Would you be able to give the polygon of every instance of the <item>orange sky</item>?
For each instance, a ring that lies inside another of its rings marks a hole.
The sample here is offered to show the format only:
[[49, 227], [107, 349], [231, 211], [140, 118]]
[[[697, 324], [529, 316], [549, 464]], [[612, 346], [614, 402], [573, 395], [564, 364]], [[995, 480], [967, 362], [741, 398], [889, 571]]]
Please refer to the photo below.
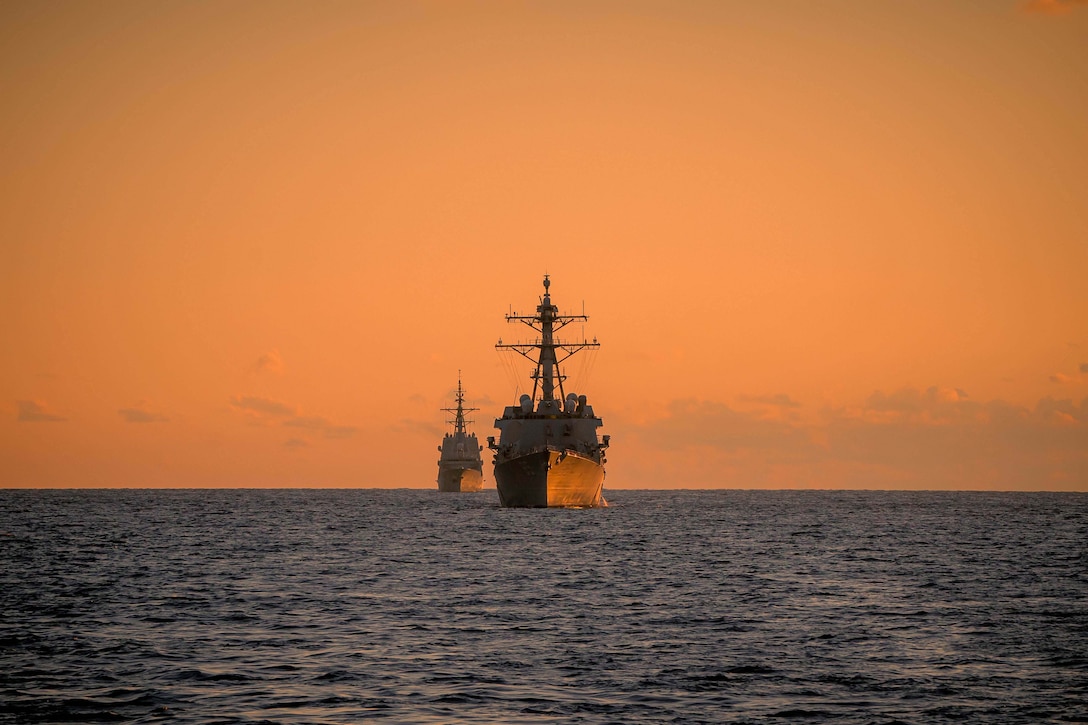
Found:
[[587, 394], [612, 438], [606, 487], [1088, 489], [1088, 4], [1055, 0], [1028, 2], [518, 2], [470, 3], [141, 2], [0, 4], [0, 486], [285, 486], [434, 487], [438, 441], [460, 368], [481, 440], [516, 392], [493, 343], [521, 334], [502, 319], [507, 310], [531, 311], [547, 271], [560, 309], [590, 314], [585, 332], [603, 343], [587, 380], [573, 364], [571, 387]]

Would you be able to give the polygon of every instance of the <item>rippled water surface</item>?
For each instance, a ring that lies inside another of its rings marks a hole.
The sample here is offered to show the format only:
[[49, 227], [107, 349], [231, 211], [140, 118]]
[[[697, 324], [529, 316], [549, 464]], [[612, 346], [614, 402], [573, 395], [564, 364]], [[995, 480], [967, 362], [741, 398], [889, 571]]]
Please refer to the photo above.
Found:
[[995, 723], [1088, 722], [1088, 495], [880, 492], [610, 491], [610, 508], [593, 510], [512, 510], [499, 508], [494, 490], [460, 495], [417, 490], [17, 491], [0, 491], [0, 722], [279, 722], [692, 722]]

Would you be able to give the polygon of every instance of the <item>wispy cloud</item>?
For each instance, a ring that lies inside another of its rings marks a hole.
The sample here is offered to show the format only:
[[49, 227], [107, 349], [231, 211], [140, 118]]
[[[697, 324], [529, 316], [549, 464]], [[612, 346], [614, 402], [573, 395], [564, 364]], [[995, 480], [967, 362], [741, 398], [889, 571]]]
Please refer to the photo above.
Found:
[[1027, 12], [1052, 15], [1061, 15], [1066, 14], [1077, 8], [1084, 7], [1088, 7], [1088, 0], [1027, 0], [1021, 4], [1021, 8]]
[[349, 437], [355, 433], [357, 429], [352, 426], [336, 425], [324, 417], [316, 416], [297, 416], [284, 421], [283, 426], [302, 428], [322, 435], [327, 438], [344, 438]]
[[443, 427], [438, 423], [431, 419], [423, 420], [408, 418], [402, 418], [390, 426], [390, 430], [400, 433], [406, 433], [435, 438], [441, 437], [443, 433]]
[[339, 425], [331, 425], [322, 429], [323, 437], [335, 439], [346, 438], [353, 436], [357, 432], [357, 428], [353, 426]]
[[802, 430], [784, 421], [766, 419], [754, 413], [738, 411], [721, 402], [686, 399], [674, 401], [668, 405], [666, 418], [652, 424], [655, 444], [663, 448], [676, 449], [694, 446], [707, 446], [726, 451], [736, 451], [741, 449], [776, 450], [798, 449], [807, 446], [807, 438]]
[[1048, 377], [1050, 382], [1058, 384], [1075, 384], [1085, 382], [1085, 377], [1088, 376], [1088, 363], [1081, 363], [1078, 368], [1077, 372], [1070, 374], [1059, 372], [1054, 373]]
[[279, 418], [296, 416], [296, 408], [285, 403], [267, 398], [252, 396], [233, 396], [230, 401], [231, 405], [240, 411], [263, 418]]
[[286, 426], [302, 428], [313, 430], [319, 430], [329, 425], [327, 419], [316, 416], [298, 416], [290, 419], [284, 422]]
[[118, 413], [127, 423], [146, 423], [165, 422], [170, 421], [168, 417], [160, 413], [149, 410], [146, 406], [141, 405], [139, 406], [119, 409]]
[[714, 401], [676, 400], [657, 419], [611, 426], [617, 447], [627, 445], [645, 452], [648, 460], [660, 463], [628, 474], [636, 485], [653, 485], [671, 476], [669, 460], [682, 455], [703, 478], [683, 483], [692, 486], [816, 487], [1011, 488], [1058, 488], [1088, 484], [1088, 400], [1043, 398], [1030, 408], [1000, 400], [972, 400], [963, 389], [935, 387], [925, 389], [905, 388], [889, 392], [877, 391], [857, 405], [811, 411], [795, 419], [771, 419]]
[[800, 407], [800, 403], [792, 399], [786, 394], [774, 394], [772, 395], [742, 395], [737, 398], [738, 402], [753, 403], [778, 407], [795, 408]]
[[357, 427], [338, 424], [322, 416], [302, 415], [298, 407], [280, 401], [262, 397], [237, 395], [231, 398], [230, 403], [238, 411], [244, 414], [252, 420], [265, 425], [277, 425], [297, 429], [331, 439], [349, 438], [357, 432]]
[[67, 420], [66, 418], [50, 411], [47, 405], [41, 401], [25, 400], [17, 400], [17, 420], [20, 422], [63, 422]]
[[[960, 404], [968, 401], [969, 395], [962, 388], [945, 388], [932, 386], [923, 391], [908, 387], [886, 394], [881, 391], [876, 391], [867, 398], [861, 409], [861, 415], [872, 422], [885, 422], [897, 420], [911, 420], [924, 423], [935, 422], [948, 418], [961, 408]], [[851, 413], [858, 409], [849, 409]]]
[[505, 406], [507, 403], [501, 403], [493, 399], [488, 395], [487, 395], [466, 399], [466, 403], [468, 406], [478, 408], [482, 410], [498, 406]]
[[282, 374], [284, 371], [284, 364], [281, 356], [278, 350], [274, 349], [261, 354], [255, 363], [252, 368], [255, 373], [266, 373]]

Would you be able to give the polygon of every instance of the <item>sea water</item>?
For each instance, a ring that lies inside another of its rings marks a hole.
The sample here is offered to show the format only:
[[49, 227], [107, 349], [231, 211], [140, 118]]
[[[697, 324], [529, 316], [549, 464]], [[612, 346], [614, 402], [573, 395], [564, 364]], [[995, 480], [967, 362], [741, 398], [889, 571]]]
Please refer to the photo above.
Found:
[[340, 723], [355, 722], [628, 723], [632, 722], [841, 723], [1088, 723], [1088, 495], [1048, 493], [608, 490], [609, 508], [586, 510], [500, 509], [494, 489], [476, 494], [365, 490], [4, 490], [0, 498], [0, 722]]

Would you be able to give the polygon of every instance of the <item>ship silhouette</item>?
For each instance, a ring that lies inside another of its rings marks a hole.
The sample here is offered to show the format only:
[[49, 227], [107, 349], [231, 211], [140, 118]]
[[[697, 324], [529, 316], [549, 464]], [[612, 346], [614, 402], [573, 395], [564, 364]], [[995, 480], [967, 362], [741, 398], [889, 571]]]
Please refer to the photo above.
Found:
[[464, 408], [464, 393], [459, 372], [455, 403], [455, 407], [441, 409], [454, 414], [453, 420], [446, 421], [455, 427], [452, 433], [447, 432], [438, 448], [441, 454], [438, 463], [438, 487], [441, 492], [479, 492], [482, 487], [482, 459], [480, 453], [482, 449], [475, 434], [467, 431], [465, 413], [478, 410], [478, 408]]
[[544, 293], [534, 315], [507, 314], [506, 321], [525, 323], [540, 335], [528, 343], [497, 343], [496, 349], [517, 352], [535, 364], [532, 395], [522, 394], [517, 405], [506, 407], [501, 418], [495, 419], [495, 427], [500, 431], [499, 440], [488, 436], [488, 447], [494, 451], [494, 475], [501, 505], [505, 507], [593, 507], [605, 505], [602, 495], [609, 435], [598, 439], [597, 430], [603, 423], [587, 402], [586, 396], [564, 390], [565, 376], [561, 373], [560, 364], [581, 350], [599, 348], [598, 341], [563, 342], [554, 334], [572, 322], [588, 320], [586, 315], [561, 315], [551, 300], [549, 274], [543, 279]]

